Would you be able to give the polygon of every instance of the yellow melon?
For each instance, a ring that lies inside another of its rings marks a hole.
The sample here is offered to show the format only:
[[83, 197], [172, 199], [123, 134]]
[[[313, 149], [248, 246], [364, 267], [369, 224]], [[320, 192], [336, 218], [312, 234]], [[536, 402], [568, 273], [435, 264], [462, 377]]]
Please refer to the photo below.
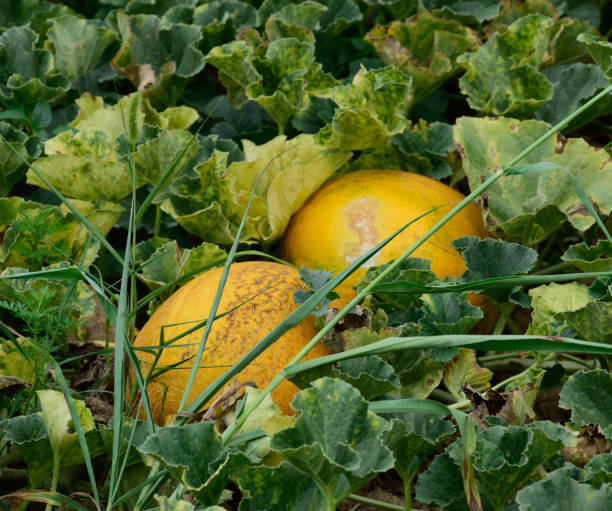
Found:
[[[436, 206], [442, 206], [412, 224], [336, 289], [342, 305], [355, 296], [352, 286], [364, 275], [368, 267], [385, 263], [397, 258], [416, 241], [454, 206], [464, 198], [462, 194], [442, 183], [422, 175], [396, 170], [364, 170], [345, 174], [327, 183], [311, 196], [298, 212], [293, 215], [281, 243], [281, 256], [297, 266], [338, 272], [406, 223]], [[474, 204], [469, 204], [411, 255], [431, 260], [431, 268], [438, 278], [461, 275], [466, 269], [464, 261], [460, 255], [449, 243], [462, 236], [488, 237], [488, 233], [484, 225], [480, 209]], [[476, 303], [483, 301], [475, 296]]]
[[[242, 262], [232, 264], [217, 314], [228, 313], [214, 322], [189, 396], [188, 403], [251, 348], [297, 307], [293, 299], [293, 292], [304, 287], [297, 271], [284, 265], [270, 262]], [[223, 268], [216, 268], [201, 275], [180, 288], [159, 307], [140, 331], [134, 342], [134, 347], [159, 346], [162, 326], [166, 342], [207, 318]], [[147, 389], [154, 418], [163, 424], [176, 413], [192, 366], [191, 360], [181, 363], [196, 354], [203, 332], [202, 327], [164, 348], [156, 365], [156, 369], [180, 365], [163, 373], [147, 385]], [[310, 316], [285, 334], [242, 371], [236, 379], [238, 383], [252, 381], [262, 389], [317, 332]], [[289, 381], [283, 381], [271, 395], [284, 413], [293, 413], [289, 404], [298, 388]], [[141, 364], [141, 371], [145, 374], [149, 372], [154, 357], [153, 353], [137, 350]], [[306, 356], [305, 360], [329, 354], [329, 350], [319, 342]], [[235, 382], [231, 382], [214, 396], [212, 401]]]

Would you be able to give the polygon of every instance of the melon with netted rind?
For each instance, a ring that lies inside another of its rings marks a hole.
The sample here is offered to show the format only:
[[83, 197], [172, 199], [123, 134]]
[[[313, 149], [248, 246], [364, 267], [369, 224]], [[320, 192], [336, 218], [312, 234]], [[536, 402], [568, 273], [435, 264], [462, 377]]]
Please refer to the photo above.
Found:
[[[297, 307], [293, 298], [294, 291], [305, 287], [297, 271], [287, 266], [271, 262], [252, 261], [235, 263], [231, 267], [217, 314], [227, 313], [214, 321], [189, 397], [188, 403], [248, 351]], [[161, 330], [166, 343], [206, 319], [209, 313], [223, 268], [217, 268], [206, 272], [180, 288], [159, 307], [140, 331], [134, 342], [134, 347], [159, 346]], [[147, 390], [154, 418], [161, 423], [167, 422], [177, 411], [203, 331], [201, 327], [164, 348], [156, 364], [156, 371], [168, 368], [147, 385]], [[225, 390], [237, 383], [252, 382], [260, 388], [265, 387], [271, 380], [316, 333], [313, 317], [309, 316], [281, 337], [212, 398], [211, 402]], [[271, 395], [284, 413], [293, 413], [290, 403], [298, 388], [289, 381], [283, 381]], [[155, 356], [152, 352], [137, 350], [143, 373], [148, 373]], [[306, 356], [306, 360], [329, 354], [329, 350], [319, 342]]]

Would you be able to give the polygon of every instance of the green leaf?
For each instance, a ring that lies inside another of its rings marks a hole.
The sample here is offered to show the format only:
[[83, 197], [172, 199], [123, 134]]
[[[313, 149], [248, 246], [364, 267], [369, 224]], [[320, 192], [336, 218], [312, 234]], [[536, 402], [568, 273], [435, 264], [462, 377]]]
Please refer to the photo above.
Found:
[[550, 19], [540, 15], [530, 15], [519, 19], [507, 28], [506, 32], [493, 34], [476, 53], [462, 55], [457, 61], [465, 67], [466, 72], [459, 81], [461, 91], [468, 96], [468, 101], [471, 107], [483, 114], [502, 115], [511, 115], [521, 117], [528, 117], [538, 108], [550, 100], [553, 92], [552, 85], [544, 75], [538, 72], [547, 47], [553, 23]]
[[[263, 109], [255, 102], [249, 101], [243, 105], [238, 109], [234, 108], [227, 95], [215, 97], [208, 102], [204, 109], [204, 113], [208, 114], [214, 119], [222, 119], [212, 127], [211, 132], [223, 138], [233, 138], [238, 136], [260, 132], [262, 129], [262, 121], [268, 116]], [[311, 100], [310, 106], [315, 103]], [[306, 130], [299, 130], [306, 132]]]
[[[401, 133], [392, 137], [390, 141], [391, 145], [399, 150], [412, 164], [413, 170], [436, 179], [450, 176], [452, 171], [447, 162], [448, 154], [456, 149], [453, 143], [452, 127], [448, 124], [440, 122], [429, 124], [422, 120], [417, 123], [413, 124]], [[420, 163], [422, 158], [426, 158], [427, 164]], [[424, 170], [420, 170], [424, 167], [429, 167]], [[414, 163], [415, 159], [418, 163]]]
[[369, 400], [400, 387], [400, 380], [390, 365], [377, 356], [369, 356], [343, 361], [334, 366], [325, 366], [300, 373], [290, 380], [301, 388], [305, 388], [313, 381], [323, 376], [341, 379], [360, 391], [365, 400]]
[[354, 77], [351, 85], [341, 85], [331, 89], [330, 94], [339, 107], [336, 111], [331, 125], [327, 128], [331, 132], [318, 135], [322, 140], [326, 139], [330, 146], [353, 150], [364, 149], [383, 144], [392, 136], [403, 131], [406, 125], [405, 115], [412, 81], [410, 77], [393, 67], [389, 67], [367, 71], [363, 66]]
[[467, 2], [462, 0], [421, 0], [422, 5], [436, 15], [441, 17], [457, 19], [465, 23], [481, 23], [485, 21], [493, 19], [498, 15], [500, 7], [500, 2], [493, 0], [480, 0]]
[[[76, 434], [69, 433], [71, 428], [72, 418], [65, 398], [62, 392], [50, 390], [41, 390], [36, 392], [40, 402], [41, 410], [40, 415], [44, 423], [47, 430], [50, 445], [54, 453], [59, 453], [62, 449], [76, 441]], [[94, 424], [92, 415], [88, 408], [86, 408], [84, 401], [75, 400], [78, 415], [84, 432], [86, 433], [94, 428]]]
[[187, 166], [198, 154], [200, 147], [197, 140], [192, 142], [192, 134], [184, 130], [162, 130], [157, 137], [138, 145], [134, 159], [139, 184], [146, 183], [156, 185], [165, 172], [188, 144], [190, 145], [187, 150], [177, 163], [173, 172], [174, 177], [180, 175]]
[[[405, 259], [379, 283], [380, 285], [387, 284], [405, 282], [409, 282], [417, 284], [428, 285], [437, 281], [436, 277], [430, 269], [430, 261], [423, 259], [410, 257]], [[419, 296], [406, 294], [392, 293], [387, 294], [375, 291], [375, 297], [379, 297], [382, 305], [390, 313], [390, 308], [397, 309], [406, 311], [410, 305], [420, 307], [422, 303]], [[389, 266], [389, 264], [384, 264], [368, 268], [366, 273], [355, 287], [359, 291], [374, 280], [377, 276]], [[419, 313], [417, 317], [411, 318], [415, 322], [421, 316]]]
[[607, 371], [599, 369], [577, 372], [570, 377], [562, 389], [560, 396], [559, 406], [572, 410], [571, 421], [580, 426], [591, 423], [600, 425], [601, 429], [608, 438], [612, 438], [612, 375]]
[[338, 83], [332, 76], [323, 72], [320, 65], [314, 61], [314, 46], [307, 42], [303, 42], [291, 37], [272, 40], [261, 55], [255, 53], [253, 48], [243, 41], [236, 41], [211, 49], [205, 60], [219, 70], [219, 78], [228, 90], [230, 97], [235, 104], [242, 104], [247, 99], [254, 100], [264, 108], [276, 122], [279, 128], [279, 133], [283, 132], [288, 121], [294, 114], [307, 108], [310, 96], [326, 95], [328, 90]]
[[601, 13], [598, 6], [595, 1], [591, 0], [584, 1], [580, 0], [572, 0], [560, 2], [557, 0], [553, 0], [553, 2], [560, 15], [564, 15], [590, 23], [593, 27], [598, 28], [601, 21]]
[[327, 501], [327, 507], [331, 509], [344, 498], [378, 473], [393, 467], [393, 454], [383, 445], [381, 434], [391, 427], [388, 423], [367, 409], [367, 404], [356, 389], [338, 379], [322, 378], [315, 381], [312, 388], [298, 393], [291, 404], [299, 412], [293, 427], [282, 430], [273, 437], [271, 447], [282, 458], [314, 480]]
[[582, 45], [576, 44], [577, 37], [582, 34], [590, 34], [599, 35], [598, 31], [589, 23], [572, 18], [563, 17], [554, 20], [554, 23], [547, 53], [548, 57], [544, 63], [544, 66], [558, 65], [587, 60], [588, 56], [588, 50]]
[[232, 467], [249, 464], [249, 459], [241, 453], [231, 453], [223, 449], [220, 436], [215, 429], [215, 424], [211, 422], [202, 422], [181, 427], [167, 427], [161, 428], [147, 439], [138, 449], [141, 453], [150, 455], [158, 461], [204, 505], [214, 505], [218, 503], [228, 482], [228, 474]]
[[[161, 496], [156, 494], [154, 497], [159, 504], [158, 511], [195, 511], [195, 506], [189, 502], [184, 500], [174, 500], [165, 496]], [[217, 506], [213, 506], [213, 509], [217, 508], [220, 510], [225, 509]], [[206, 508], [211, 510], [211, 507]]]
[[385, 26], [377, 26], [366, 35], [366, 39], [372, 44], [385, 64], [397, 68], [413, 78], [413, 90], [409, 105], [414, 105], [429, 94], [446, 80], [459, 71], [460, 67], [457, 63], [457, 58], [466, 52], [475, 50], [479, 42], [477, 34], [457, 21], [437, 17], [429, 12], [425, 11], [414, 16], [405, 21], [395, 21]]
[[485, 491], [494, 508], [499, 510], [503, 509], [506, 503], [527, 480], [535, 468], [560, 450], [567, 444], [575, 440], [571, 434], [550, 422], [536, 422], [529, 424], [526, 428], [515, 426], [504, 427], [500, 426], [494, 426], [478, 433], [477, 447], [474, 456], [474, 466], [478, 479]]
[[[77, 116], [69, 123], [70, 127], [82, 133], [101, 132], [109, 142], [115, 141], [118, 137], [126, 132], [129, 118], [130, 107], [134, 98], [133, 94], [122, 97], [115, 105], [105, 105], [102, 97], [93, 96], [87, 92], [74, 101], [79, 109]], [[145, 120], [145, 115], [150, 118], [155, 111], [151, 108], [143, 109], [146, 104], [144, 100], [135, 113], [136, 130], [141, 130]], [[55, 138], [59, 141], [55, 144], [51, 138], [47, 143], [50, 151], [56, 152], [62, 148], [62, 135], [65, 136], [65, 131]], [[158, 125], [158, 123], [147, 120], [150, 124]]]
[[546, 16], [552, 19], [557, 17], [558, 13], [551, 1], [547, 0], [526, 0], [522, 1], [514, 1], [504, 2], [500, 7], [500, 12], [497, 18], [490, 24], [503, 30], [504, 25], [508, 25], [526, 16], [537, 14]]
[[[140, 175], [148, 179], [158, 179], [163, 169], [150, 169], [156, 165], [167, 165], [182, 148], [171, 145], [172, 140], [178, 139], [178, 143], [184, 143], [191, 137], [185, 132], [177, 132], [176, 129], [186, 129], [199, 117], [195, 110], [185, 106], [167, 109], [159, 112], [152, 108], [147, 100], [143, 100], [136, 110], [132, 120], [130, 120], [130, 106], [139, 99], [133, 95], [125, 96], [115, 105], [105, 106], [102, 99], [86, 93], [75, 101], [80, 108], [78, 115], [69, 125], [74, 129], [65, 131], [45, 142], [46, 156], [32, 163], [36, 170], [65, 196], [93, 201], [102, 200], [118, 202], [132, 192], [132, 183], [125, 158], [120, 155], [118, 140], [133, 128], [135, 139], [145, 142], [150, 130], [144, 129], [145, 123], [173, 131], [160, 133], [158, 138], [144, 144], [137, 155]], [[29, 183], [44, 187], [42, 180], [30, 169], [26, 175]], [[141, 186], [145, 181], [140, 179], [135, 186]], [[188, 150], [186, 157], [195, 155]]]
[[321, 29], [320, 19], [327, 10], [325, 6], [317, 2], [307, 1], [303, 3], [295, 5], [290, 3], [284, 6], [269, 17], [265, 25], [266, 30], [269, 40], [279, 39], [285, 37], [294, 37], [304, 42], [315, 43], [315, 37], [313, 31]]
[[[400, 378], [401, 388], [398, 394], [401, 398], [423, 399], [427, 397], [434, 388], [438, 387], [442, 379], [443, 373], [443, 367], [442, 363], [425, 351], [418, 350], [401, 353], [393, 354], [388, 360], [393, 367]], [[454, 356], [454, 352], [450, 357]]]
[[[548, 78], [553, 85], [553, 95], [552, 100], [534, 112], [535, 118], [555, 125], [572, 113], [608, 85], [606, 78], [596, 65], [585, 63], [574, 63], [561, 65], [543, 70], [543, 74]], [[598, 117], [603, 115], [612, 110], [612, 101], [607, 97], [599, 101], [597, 105], [580, 115], [578, 119], [573, 121], [565, 131], [570, 132]]]
[[[134, 253], [136, 262], [140, 265], [139, 278], [152, 290], [159, 288], [214, 262], [222, 262], [227, 257], [227, 253], [214, 244], [204, 242], [199, 246], [192, 249], [181, 249], [175, 240], [158, 239], [144, 241], [138, 244]], [[164, 291], [163, 297], [168, 296], [177, 288], [175, 283]], [[183, 280], [181, 284], [187, 282]]]
[[507, 424], [522, 425], [536, 418], [535, 403], [546, 371], [534, 365], [520, 375], [505, 386], [505, 391], [508, 393], [506, 410], [503, 417]]
[[419, 468], [425, 459], [455, 431], [454, 426], [442, 416], [427, 414], [418, 414], [394, 414], [392, 422], [392, 429], [386, 433], [385, 443], [393, 452], [395, 463], [394, 467], [404, 482], [405, 488], [409, 488], [412, 480], [418, 472]]
[[[26, 147], [26, 143], [28, 139], [27, 135], [20, 130], [14, 128], [6, 122], [0, 121], [0, 197], [8, 196], [12, 190], [13, 186], [21, 180], [25, 174], [26, 166], [23, 160], [28, 160], [28, 153]], [[21, 156], [18, 157], [15, 152]]]
[[578, 481], [572, 475], [573, 469], [568, 467], [559, 469], [547, 474], [547, 479], [532, 484], [524, 488], [517, 494], [516, 501], [519, 505], [519, 511], [534, 511], [545, 508], [554, 511], [566, 509], [586, 509], [594, 511], [604, 511], [610, 508], [612, 501], [612, 485], [606, 484], [598, 488], [590, 484]]
[[11, 8], [3, 9], [0, 15], [0, 26], [5, 27], [19, 26], [24, 25], [31, 21], [38, 20], [41, 16], [46, 21], [50, 19], [64, 15], [70, 12], [67, 6], [55, 4], [47, 1], [33, 0], [13, 0], [10, 5]]
[[595, 272], [612, 271], [612, 243], [607, 240], [599, 239], [595, 246], [588, 246], [584, 242], [570, 246], [561, 257], [562, 260], [570, 263], [584, 272]]
[[[154, 511], [196, 511], [196, 506], [185, 500], [175, 500], [164, 496], [157, 495], [153, 496], [160, 506]], [[224, 511], [225, 507], [214, 505], [203, 508], [197, 508], [197, 511]]]
[[54, 64], [60, 72], [71, 80], [92, 70], [97, 66], [106, 48], [114, 41], [116, 36], [114, 32], [97, 24], [94, 20], [81, 19], [74, 16], [65, 16], [51, 20], [51, 28], [47, 31], [47, 37], [54, 49]]
[[[54, 462], [61, 468], [81, 464], [83, 460], [82, 451], [75, 433], [70, 412], [65, 397], [61, 392], [50, 390], [36, 391], [40, 401], [41, 411], [36, 414], [10, 419], [7, 430], [26, 461], [28, 473], [32, 487], [38, 487], [43, 480], [51, 474]], [[99, 433], [94, 427], [93, 419], [90, 411], [85, 406], [84, 401], [74, 400], [75, 406], [85, 435], [91, 459], [101, 454], [104, 450]]]
[[597, 35], [590, 33], [585, 33], [578, 36], [578, 41], [582, 43], [600, 68], [608, 80], [612, 80], [612, 43], [609, 42], [602, 39]]
[[[461, 237], [451, 243], [464, 259], [467, 269], [465, 273], [459, 277], [445, 280], [450, 282], [465, 283], [492, 278], [526, 274], [530, 272], [538, 257], [537, 251], [517, 243], [511, 243], [491, 238], [481, 239], [474, 237]], [[486, 295], [500, 303], [508, 300], [509, 295], [519, 289], [517, 287], [506, 289], [494, 289], [488, 290]]]
[[38, 102], [52, 100], [67, 91], [69, 87], [69, 81], [64, 75], [53, 72], [52, 61], [52, 55], [48, 50], [35, 48], [39, 37], [33, 30], [25, 26], [7, 28], [0, 36], [0, 96], [9, 101], [20, 104], [26, 112], [31, 112]]
[[[241, 435], [257, 432], [261, 432], [262, 436], [248, 442], [246, 445], [241, 442], [239, 445], [242, 452], [251, 458], [264, 459], [264, 462], [269, 461], [265, 459], [277, 459], [275, 455], [268, 456], [270, 453], [270, 447], [271, 437], [277, 432], [289, 427], [293, 424], [293, 417], [284, 415], [278, 406], [273, 400], [269, 393], [252, 414], [251, 413], [240, 428], [239, 434], [230, 441], [229, 445], [233, 446], [238, 444], [238, 440]], [[263, 391], [253, 387], [246, 387], [245, 392], [245, 396], [244, 407], [248, 407]], [[226, 418], [226, 421], [231, 421], [235, 414], [231, 411]]]
[[[309, 5], [317, 3], [326, 8], [317, 19], [319, 23], [310, 29], [316, 32], [317, 40], [321, 43], [326, 43], [355, 23], [361, 20], [363, 16], [359, 7], [354, 0], [318, 0], [315, 2], [304, 2], [294, 10], [292, 8], [295, 3], [291, 0], [264, 0], [257, 14], [258, 25], [263, 25], [265, 21], [279, 12], [287, 21], [301, 26], [305, 25], [304, 13], [305, 9], [304, 4]], [[294, 19], [287, 19], [289, 11], [293, 14]], [[315, 12], [320, 9], [311, 7]]]
[[320, 20], [322, 29], [317, 35], [317, 39], [325, 43], [331, 40], [354, 24], [362, 20], [363, 16], [358, 4], [353, 0], [316, 0], [320, 3], [326, 6], [327, 10]]
[[[486, 210], [489, 227], [502, 229], [508, 237], [529, 245], [534, 244], [548, 237], [553, 230], [558, 228], [560, 219], [566, 218], [577, 230], [584, 231], [595, 222], [576, 193], [572, 180], [562, 169], [504, 176], [489, 187]], [[453, 136], [460, 152], [471, 190], [476, 188], [481, 182], [549, 129], [549, 125], [536, 121], [519, 121], [511, 119], [480, 119], [463, 117], [458, 119]], [[549, 139], [522, 160], [526, 164], [545, 161], [569, 169], [594, 205], [605, 215], [612, 209], [612, 194], [608, 188], [601, 185], [612, 178], [612, 163], [604, 152], [596, 150], [581, 139], [565, 139], [558, 135]]]
[[445, 293], [443, 294], [436, 294], [422, 295], [421, 299], [424, 304], [422, 308], [423, 316], [417, 321], [421, 328], [420, 333], [424, 335], [453, 334], [466, 334], [483, 316], [483, 312], [479, 307], [471, 305], [467, 298], [467, 293]]
[[[558, 452], [567, 444], [575, 442], [574, 436], [550, 421], [531, 423], [525, 427], [511, 426], [492, 426], [485, 430], [478, 431], [475, 450], [471, 453], [472, 461], [476, 477], [494, 509], [503, 510], [507, 502], [528, 479], [532, 472], [543, 462]], [[460, 464], [464, 454], [463, 439], [458, 439], [446, 449], [446, 453], [436, 457], [430, 467], [419, 478], [416, 488], [417, 499], [426, 503], [433, 502], [443, 507], [456, 507], [464, 493], [461, 481]], [[441, 484], [448, 488], [443, 491]]]
[[[69, 260], [75, 263], [82, 261], [85, 269], [89, 267], [94, 261], [99, 249], [99, 243], [92, 238], [87, 228], [71, 213], [64, 207], [42, 205], [20, 199], [20, 202], [7, 218], [10, 227], [5, 231], [0, 251], [0, 260], [5, 267], [18, 267], [39, 270], [43, 267]], [[100, 201], [93, 203], [81, 201], [72, 201], [73, 206], [81, 213], [105, 236], [121, 215], [122, 210], [118, 205]]]
[[255, 239], [266, 241], [278, 239], [284, 231], [291, 216], [326, 179], [349, 158], [350, 154], [318, 144], [312, 136], [304, 134], [289, 140], [283, 136], [277, 137], [265, 144], [258, 146], [247, 140], [243, 140], [245, 161], [230, 161], [231, 152], [237, 153], [234, 143], [209, 139], [220, 148], [210, 147], [209, 156], [194, 168], [200, 178], [186, 178], [172, 185], [169, 200], [163, 203], [162, 209], [176, 219], [186, 230], [214, 243], [231, 244], [240, 222], [257, 176], [265, 170], [257, 188], [245, 228], [244, 240]]
[[465, 500], [463, 485], [463, 481], [460, 469], [448, 454], [441, 454], [436, 456], [431, 464], [426, 471], [420, 474], [415, 489], [415, 494], [418, 501], [427, 504], [435, 504], [441, 507], [455, 510], [468, 510]]
[[285, 461], [277, 466], [273, 467], [264, 466], [248, 467], [237, 467], [232, 470], [232, 478], [237, 484], [243, 494], [239, 507], [239, 511], [291, 511], [295, 510], [316, 511], [327, 508], [324, 496], [313, 480], [306, 477], [304, 473]]
[[157, 107], [166, 107], [174, 105], [182, 92], [189, 78], [194, 76], [204, 68], [204, 55], [195, 46], [202, 38], [200, 27], [183, 23], [162, 25], [160, 18], [154, 15], [140, 14], [128, 16], [120, 12], [117, 16], [123, 42], [120, 49], [113, 59], [112, 63], [113, 67], [131, 81], [138, 90], [143, 90], [144, 95]]
[[250, 5], [239, 0], [213, 0], [197, 6], [193, 11], [193, 24], [201, 26], [202, 40], [198, 46], [203, 50], [208, 51], [213, 47], [229, 42], [235, 39], [238, 31], [243, 28], [255, 25], [256, 21], [256, 10]]
[[0, 426], [6, 435], [6, 440], [16, 445], [19, 445], [44, 439], [48, 436], [45, 423], [40, 414], [36, 413], [22, 416], [18, 416], [8, 419], [4, 419], [0, 424]]
[[581, 337], [594, 342], [612, 343], [612, 327], [606, 319], [612, 312], [612, 302], [597, 300], [591, 296], [587, 286], [575, 282], [567, 284], [551, 284], [531, 289], [529, 293], [532, 298], [532, 306], [534, 310], [532, 315], [533, 321], [529, 328], [527, 333], [550, 335], [564, 335], [568, 330], [575, 332]]
[[599, 454], [592, 457], [585, 467], [593, 477], [594, 479], [609, 483], [612, 483], [612, 453], [608, 452], [608, 453]]
[[[40, 361], [40, 348], [48, 349], [61, 346], [65, 340], [66, 330], [73, 331], [79, 323], [93, 315], [95, 311], [94, 294], [83, 282], [78, 282], [76, 288], [72, 289], [74, 282], [68, 278], [65, 282], [47, 279], [38, 274], [30, 278], [22, 278], [28, 276], [29, 272], [20, 268], [6, 268], [0, 274], [0, 305], [9, 312], [13, 318], [21, 321], [26, 332], [37, 338], [41, 345], [38, 350], [29, 347], [27, 342], [21, 345], [30, 362], [39, 362], [33, 365], [37, 372], [42, 370], [45, 361]], [[66, 263], [47, 268], [51, 271], [70, 271]]]

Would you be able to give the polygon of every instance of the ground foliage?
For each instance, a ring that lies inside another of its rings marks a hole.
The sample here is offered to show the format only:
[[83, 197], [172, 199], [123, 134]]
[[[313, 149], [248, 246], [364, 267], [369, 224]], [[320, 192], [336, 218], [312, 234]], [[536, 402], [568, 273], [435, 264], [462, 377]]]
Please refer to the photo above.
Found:
[[[462, 276], [438, 280], [425, 259], [408, 258], [378, 282], [366, 300], [325, 336], [337, 359], [291, 372], [291, 380], [303, 389], [293, 400], [296, 418], [282, 416], [269, 397], [251, 388], [222, 415], [187, 415], [195, 423], [161, 427], [113, 410], [113, 396], [121, 396], [122, 372], [111, 353], [173, 290], [204, 269], [223, 264], [236, 237], [252, 259], [275, 252], [291, 216], [321, 184], [334, 175], [369, 168], [393, 168], [426, 174], [470, 193], [543, 134], [607, 87], [612, 79], [611, 4], [607, 0], [447, 1], [355, 0], [102, 0], [68, 1], [7, 0], [0, 2], [0, 459], [1, 507], [21, 501], [86, 510], [90, 504], [166, 510], [332, 510], [385, 473], [398, 481], [405, 506], [477, 510], [612, 509], [612, 379], [609, 370], [612, 335], [612, 238], [609, 233], [612, 204], [612, 94], [585, 109], [476, 198], [494, 238], [460, 238], [454, 242], [468, 268]], [[296, 303], [307, 305], [331, 275], [302, 270], [310, 290], [296, 294]], [[126, 254], [134, 266], [131, 302], [126, 304], [121, 262]], [[251, 403], [260, 403], [230, 440], [222, 433]], [[531, 335], [566, 340], [567, 349], [551, 353]], [[329, 294], [314, 312], [320, 327], [333, 317]], [[465, 337], [468, 333], [513, 334], [520, 352], [507, 340]], [[372, 267], [356, 288], [363, 289], [387, 269]], [[135, 222], [135, 243], [126, 251], [126, 234]], [[483, 307], [474, 306], [472, 292], [488, 296]], [[126, 329], [120, 317], [127, 306], [132, 313]]]

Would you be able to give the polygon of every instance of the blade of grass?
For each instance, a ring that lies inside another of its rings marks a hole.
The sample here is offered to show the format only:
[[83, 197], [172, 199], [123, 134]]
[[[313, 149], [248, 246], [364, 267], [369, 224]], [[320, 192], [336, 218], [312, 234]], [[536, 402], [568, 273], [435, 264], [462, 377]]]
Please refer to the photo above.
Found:
[[[128, 240], [126, 244], [126, 252], [122, 271], [121, 288], [119, 298], [115, 331], [114, 381], [114, 391], [113, 434], [111, 462], [110, 495], [107, 505], [107, 511], [113, 510], [113, 497], [118, 485], [117, 474], [117, 467], [120, 445], [120, 440], [122, 425], [122, 420], [124, 389], [123, 372], [123, 357], [125, 350], [125, 343], [127, 315], [128, 276], [131, 253], [132, 222], [130, 222], [128, 228]], [[133, 208], [129, 213], [133, 220]]]
[[446, 335], [399, 337], [389, 337], [371, 344], [342, 352], [298, 363], [286, 368], [283, 372], [285, 376], [290, 377], [300, 372], [324, 365], [358, 357], [381, 354], [411, 349], [450, 348], [466, 347], [482, 350], [507, 351], [530, 351], [582, 353], [612, 355], [612, 345], [597, 343], [569, 338], [546, 336], [524, 335], [494, 335]]
[[605, 271], [603, 272], [594, 272], [574, 273], [546, 275], [531, 275], [503, 277], [489, 278], [462, 284], [436, 285], [423, 285], [410, 282], [394, 282], [378, 284], [369, 291], [375, 293], [422, 294], [423, 293], [432, 294], [473, 290], [483, 290], [519, 286], [542, 284], [554, 282], [560, 282], [603, 277], [607, 277], [612, 275], [612, 271]]
[[60, 493], [43, 490], [31, 490], [29, 491], [18, 492], [0, 496], [0, 500], [15, 498], [31, 502], [37, 502], [55, 506], [61, 508], [69, 508], [75, 511], [88, 511], [88, 509], [77, 502], [67, 497]]
[[[113, 398], [113, 429], [109, 494], [106, 511], [111, 511], [114, 505], [113, 500], [119, 488], [119, 469], [120, 444], [122, 432], [125, 388], [124, 371], [124, 354], [130, 350], [129, 335], [127, 335], [131, 313], [132, 298], [135, 294], [135, 283], [132, 277], [132, 256], [136, 241], [133, 235], [137, 225], [135, 221], [136, 189], [137, 189], [136, 174], [132, 157], [132, 151], [137, 141], [138, 137], [136, 122], [136, 116], [141, 100], [141, 94], [137, 93], [130, 104], [129, 117], [127, 125], [123, 109], [120, 110], [124, 129], [132, 148], [128, 153], [127, 163], [129, 175], [132, 182], [132, 197], [129, 214], [128, 231], [126, 241], [125, 257], [122, 261], [122, 272], [115, 331], [114, 379]], [[128, 284], [132, 285], [129, 293]]]

